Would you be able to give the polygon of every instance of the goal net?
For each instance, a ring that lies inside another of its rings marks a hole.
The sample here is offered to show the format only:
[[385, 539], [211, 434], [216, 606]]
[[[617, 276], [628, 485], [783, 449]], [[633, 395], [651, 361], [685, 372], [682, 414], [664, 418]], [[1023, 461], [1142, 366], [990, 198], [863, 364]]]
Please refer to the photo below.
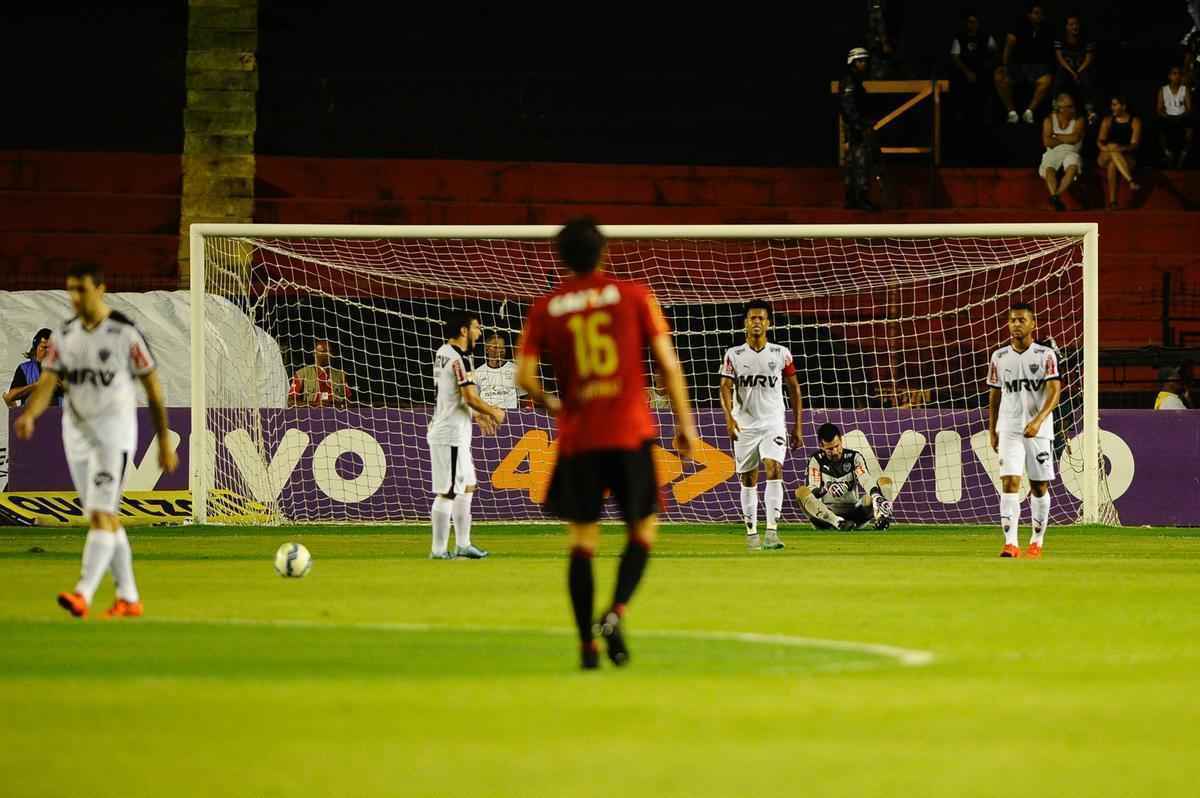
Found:
[[[670, 451], [671, 411], [652, 383], [646, 389], [663, 437], [655, 453], [669, 521], [738, 521], [740, 509], [731, 445], [720, 406], [718, 372], [725, 349], [744, 340], [743, 304], [765, 298], [775, 309], [770, 337], [793, 352], [803, 396], [804, 449], [788, 454], [784, 480], [789, 489], [803, 477], [819, 424], [834, 422], [877, 474], [890, 478], [899, 522], [993, 523], [997, 515], [998, 463], [988, 441], [986, 372], [991, 352], [1008, 341], [1007, 308], [1017, 300], [1034, 304], [1039, 340], [1054, 340], [1065, 380], [1055, 423], [1058, 479], [1052, 485], [1054, 523], [1118, 520], [1106, 492], [1096, 406], [1095, 225], [609, 227], [608, 270], [650, 284], [666, 312], [687, 378], [704, 443], [694, 461], [683, 462]], [[441, 323], [453, 309], [477, 312], [486, 333], [472, 355], [475, 369], [502, 381], [529, 305], [560, 279], [550, 227], [447, 228], [196, 225], [192, 228], [193, 356], [191, 475], [196, 520], [221, 517], [221, 496], [250, 500], [277, 522], [395, 522], [427, 519], [432, 498], [426, 428], [434, 400], [432, 355], [445, 341]], [[473, 435], [472, 452], [479, 484], [472, 512], [478, 520], [538, 520], [555, 454], [553, 419], [517, 400], [497, 436]], [[261, 365], [264, 340], [278, 344], [289, 383], [269, 386]], [[241, 316], [204, 314], [214, 299], [237, 306]], [[788, 502], [784, 521], [802, 517]]]

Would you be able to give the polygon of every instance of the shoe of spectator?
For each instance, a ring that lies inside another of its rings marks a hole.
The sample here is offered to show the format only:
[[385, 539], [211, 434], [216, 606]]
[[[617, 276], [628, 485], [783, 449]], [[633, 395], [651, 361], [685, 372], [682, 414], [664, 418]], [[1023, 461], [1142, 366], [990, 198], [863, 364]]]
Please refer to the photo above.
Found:
[[1014, 110], [1010, 110], [1007, 115], [1007, 124], [1017, 124], [1019, 120], [1018, 113]]
[[1031, 109], [1027, 108], [1024, 112], [1022, 116], [1023, 121], [1028, 124], [1034, 124], [1034, 115]]

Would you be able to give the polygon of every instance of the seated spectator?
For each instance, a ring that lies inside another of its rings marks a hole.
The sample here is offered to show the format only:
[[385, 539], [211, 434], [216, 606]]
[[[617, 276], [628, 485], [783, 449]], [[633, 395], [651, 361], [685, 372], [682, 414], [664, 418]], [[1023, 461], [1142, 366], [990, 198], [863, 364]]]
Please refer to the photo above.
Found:
[[[16, 368], [9, 388], [3, 395], [5, 403], [8, 407], [24, 406], [41, 376], [41, 363], [48, 356], [52, 331], [48, 328], [42, 328], [34, 336], [30, 349], [26, 354], [27, 359]], [[56, 391], [51, 401], [54, 406], [61, 406], [64, 393], [61, 385]]]
[[[1062, 94], [1056, 100], [1055, 109], [1043, 122], [1042, 138], [1045, 149], [1038, 171], [1043, 178], [1050, 194], [1050, 203], [1056, 210], [1063, 211], [1067, 209], [1059, 196], [1072, 185], [1083, 167], [1079, 153], [1085, 131], [1083, 120], [1075, 115], [1074, 99], [1068, 94]], [[1059, 170], [1063, 173], [1060, 180]]]
[[1159, 378], [1162, 387], [1156, 398], [1154, 406], [1154, 410], [1185, 410], [1190, 408], [1184, 399], [1185, 388], [1182, 370], [1176, 366], [1160, 369]]
[[1140, 119], [1129, 112], [1125, 98], [1119, 94], [1110, 100], [1111, 115], [1106, 117], [1101, 124], [1097, 142], [1100, 151], [1098, 165], [1106, 172], [1108, 205], [1112, 209], [1117, 208], [1117, 172], [1126, 179], [1132, 191], [1137, 192], [1141, 187], [1133, 180], [1133, 171], [1136, 166], [1136, 152], [1140, 143], [1142, 124]]
[[332, 347], [328, 341], [318, 340], [314, 346], [314, 365], [305, 366], [297, 371], [292, 379], [288, 395], [288, 407], [300, 406], [319, 407], [333, 406], [339, 408], [346, 408], [350, 395], [350, 389], [344, 371], [330, 366]]
[[1167, 84], [1163, 85], [1156, 96], [1156, 112], [1158, 119], [1161, 145], [1163, 150], [1165, 166], [1169, 168], [1182, 168], [1187, 159], [1193, 141], [1192, 116], [1192, 98], [1190, 89], [1183, 83], [1183, 72], [1181, 66], [1173, 65], [1169, 71]]
[[981, 28], [979, 18], [975, 10], [967, 10], [963, 16], [963, 28], [952, 40], [950, 55], [954, 68], [950, 74], [951, 87], [950, 96], [955, 105], [967, 115], [969, 121], [978, 121], [984, 114], [990, 94], [980, 78], [993, 74], [998, 48], [995, 38]]
[[1053, 89], [1054, 97], [1067, 92], [1079, 97], [1083, 100], [1088, 126], [1094, 125], [1096, 120], [1095, 76], [1095, 44], [1083, 35], [1081, 20], [1078, 14], [1072, 14], [1067, 18], [1062, 38], [1054, 42], [1055, 55], [1057, 66]]
[[505, 338], [498, 333], [494, 333], [485, 341], [485, 364], [474, 369], [474, 376], [480, 397], [493, 406], [505, 409], [518, 409], [520, 399], [526, 392], [518, 388], [515, 382], [515, 364], [507, 358], [507, 344]]
[[1050, 92], [1052, 83], [1051, 67], [1054, 57], [1051, 35], [1045, 22], [1041, 2], [1034, 2], [1029, 4], [1027, 14], [1018, 19], [1013, 29], [1006, 37], [1000, 66], [995, 70], [994, 79], [998, 94], [1008, 111], [1007, 122], [1015, 125], [1019, 120], [1014, 99], [1014, 87], [1032, 86], [1032, 96], [1020, 119], [1029, 124], [1035, 123], [1034, 114]]

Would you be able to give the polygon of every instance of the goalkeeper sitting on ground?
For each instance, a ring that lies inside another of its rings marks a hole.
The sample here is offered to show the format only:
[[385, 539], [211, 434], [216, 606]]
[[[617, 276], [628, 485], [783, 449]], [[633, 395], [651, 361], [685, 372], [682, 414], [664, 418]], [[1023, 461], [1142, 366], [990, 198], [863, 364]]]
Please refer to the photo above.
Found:
[[795, 494], [797, 500], [816, 528], [851, 530], [871, 521], [877, 529], [886, 529], [892, 521], [892, 506], [867, 468], [863, 455], [855, 450], [844, 449], [840, 429], [832, 423], [825, 423], [818, 429], [819, 449], [809, 461], [807, 484], [797, 487]]

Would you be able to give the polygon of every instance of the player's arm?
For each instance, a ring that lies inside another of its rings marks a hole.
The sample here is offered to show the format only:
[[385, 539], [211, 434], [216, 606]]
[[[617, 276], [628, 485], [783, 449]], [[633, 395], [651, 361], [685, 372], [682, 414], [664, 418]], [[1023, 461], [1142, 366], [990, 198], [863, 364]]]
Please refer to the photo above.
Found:
[[26, 403], [24, 411], [17, 419], [15, 423], [15, 431], [19, 439], [27, 440], [31, 437], [36, 419], [47, 409], [60, 381], [57, 373], [50, 370], [43, 370], [39, 379], [34, 385], [31, 395]]
[[1061, 381], [1057, 378], [1048, 378], [1046, 384], [1047, 395], [1043, 406], [1036, 416], [1027, 425], [1024, 431], [1024, 436], [1028, 438], [1036, 437], [1041, 426], [1057, 405], [1061, 395]]
[[791, 449], [799, 449], [802, 445], [802, 418], [803, 412], [800, 389], [797, 376], [794, 371], [789, 374], [785, 373], [784, 383], [787, 389], [794, 417], [792, 430], [789, 436], [789, 441]]
[[990, 443], [993, 451], [998, 451], [999, 438], [998, 440], [997, 424], [1001, 399], [1001, 390], [992, 386], [989, 390], [989, 429]]
[[696, 447], [698, 436], [687, 392], [686, 382], [669, 333], [663, 331], [652, 338], [650, 347], [672, 409], [675, 420], [674, 448], [679, 455], [690, 459]]
[[162, 387], [156, 371], [152, 370], [138, 376], [146, 392], [153, 425], [157, 436], [159, 453], [159, 463], [164, 471], [173, 472], [177, 466], [178, 462], [174, 447], [170, 444], [166, 407]]
[[503, 423], [505, 416], [505, 410], [494, 406], [481, 398], [474, 383], [468, 383], [460, 386], [460, 392], [464, 400], [470, 409], [481, 415], [486, 416], [498, 424]]
[[740, 433], [740, 429], [733, 415], [733, 377], [722, 374], [719, 392], [721, 404], [725, 415], [725, 419], [730, 436], [732, 440], [736, 441]]

